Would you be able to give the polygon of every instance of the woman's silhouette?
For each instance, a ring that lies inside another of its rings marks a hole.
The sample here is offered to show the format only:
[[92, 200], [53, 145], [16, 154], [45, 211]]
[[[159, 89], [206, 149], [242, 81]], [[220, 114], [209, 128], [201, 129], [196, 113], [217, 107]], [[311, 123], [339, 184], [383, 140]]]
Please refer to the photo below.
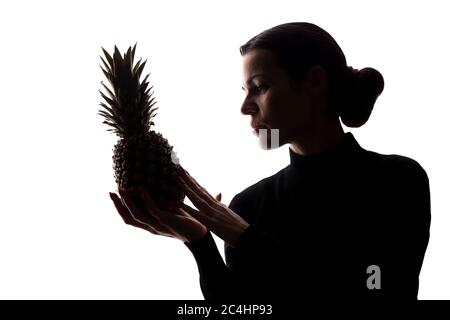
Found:
[[[246, 94], [240, 112], [249, 115], [257, 136], [267, 138], [267, 148], [289, 144], [290, 164], [277, 173], [258, 182], [234, 196], [228, 207], [220, 203], [220, 195], [214, 198], [182, 169], [182, 179], [186, 194], [197, 209], [184, 205], [173, 213], [165, 212], [156, 207], [146, 191], [142, 190], [148, 213], [139, 210], [125, 193], [111, 195], [117, 209], [127, 223], [157, 234], [178, 238], [191, 250], [198, 265], [201, 289], [206, 300], [237, 300], [268, 301], [302, 298], [364, 299], [417, 299], [419, 275], [429, 238], [430, 212], [429, 182], [426, 172], [415, 160], [399, 155], [385, 155], [363, 149], [350, 132], [344, 133], [339, 118], [348, 127], [360, 127], [368, 120], [376, 100], [383, 90], [383, 77], [377, 70], [370, 68], [359, 70], [347, 66], [345, 56], [336, 42], [326, 31], [311, 23], [300, 22], [283, 24], [267, 30], [249, 40], [240, 50], [243, 60], [243, 88]], [[210, 232], [214, 233], [225, 241], [225, 263], [219, 252]]]

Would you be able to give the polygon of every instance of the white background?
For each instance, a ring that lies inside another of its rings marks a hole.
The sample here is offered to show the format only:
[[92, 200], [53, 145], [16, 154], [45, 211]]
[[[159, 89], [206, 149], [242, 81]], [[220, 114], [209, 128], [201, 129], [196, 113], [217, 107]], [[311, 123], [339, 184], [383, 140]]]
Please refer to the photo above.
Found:
[[[425, 169], [430, 179], [432, 214], [431, 237], [421, 275], [419, 299], [450, 299], [449, 218], [448, 188], [450, 155], [448, 149], [448, 95], [449, 55], [448, 32], [450, 25], [444, 1], [226, 1], [27, 1], [1, 2], [0, 7], [0, 109], [1, 194], [0, 225], [0, 299], [202, 299], [195, 260], [181, 241], [156, 236], [123, 224], [107, 193], [116, 190], [111, 164], [112, 148], [117, 139], [107, 131], [98, 112], [100, 81], [105, 80], [99, 68], [101, 45], [110, 51], [116, 43], [122, 51], [137, 42], [137, 56], [149, 60], [144, 73], [151, 73], [150, 78], [160, 110], [156, 118], [156, 127], [174, 146], [182, 163], [200, 183], [213, 194], [221, 192], [227, 205], [235, 193], [288, 165], [288, 146], [272, 151], [260, 150], [249, 126], [249, 118], [239, 113], [243, 97], [239, 46], [258, 33], [278, 24], [295, 21], [305, 21], [317, 24], [332, 34], [346, 54], [348, 64], [355, 68], [374, 67], [384, 75], [385, 90], [378, 100], [369, 122], [363, 127], [351, 130], [362, 147], [382, 153], [396, 153], [416, 159]], [[216, 238], [219, 248], [223, 250], [223, 242]]]

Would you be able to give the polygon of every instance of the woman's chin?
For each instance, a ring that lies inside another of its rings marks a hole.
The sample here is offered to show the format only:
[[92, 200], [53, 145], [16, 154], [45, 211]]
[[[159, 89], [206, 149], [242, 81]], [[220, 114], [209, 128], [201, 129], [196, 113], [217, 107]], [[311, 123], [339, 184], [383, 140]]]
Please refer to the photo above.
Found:
[[258, 139], [259, 145], [262, 149], [266, 150], [275, 149], [279, 148], [281, 146], [279, 136], [279, 129], [255, 129], [254, 132], [255, 135]]

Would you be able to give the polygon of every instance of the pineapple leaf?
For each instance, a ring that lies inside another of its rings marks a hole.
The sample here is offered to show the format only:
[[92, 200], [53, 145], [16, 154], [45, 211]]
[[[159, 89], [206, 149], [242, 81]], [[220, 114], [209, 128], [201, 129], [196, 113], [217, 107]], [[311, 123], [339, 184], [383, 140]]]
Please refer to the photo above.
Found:
[[146, 59], [140, 66], [137, 70], [136, 75], [137, 73], [137, 79], [139, 79], [144, 68], [147, 61]]
[[140, 89], [139, 87], [139, 91], [145, 94], [148, 84], [148, 82], [146, 83], [142, 83]]
[[145, 97], [146, 96], [151, 97], [152, 93], [149, 92], [152, 90], [153, 86], [149, 88], [144, 92]]
[[149, 88], [146, 90], [145, 90], [144, 94], [147, 95], [149, 95], [150, 92], [153, 88], [153, 86], [149, 86], [151, 87]]
[[115, 44], [114, 49], [114, 58], [117, 58], [115, 59], [121, 58], [118, 60], [123, 60], [122, 57], [122, 56], [117, 46]]
[[146, 95], [145, 98], [145, 103], [148, 105], [152, 104], [152, 102], [155, 98], [151, 96], [153, 95]]
[[133, 65], [134, 61], [136, 46], [137, 46], [137, 42], [136, 42], [132, 50], [131, 55], [131, 65]]
[[116, 120], [109, 114], [102, 110], [100, 110], [97, 114], [102, 116], [107, 120], [113, 122]]
[[110, 121], [103, 121], [102, 123], [109, 125], [111, 127], [117, 129], [113, 131], [119, 132], [122, 132], [123, 131], [117, 124], [109, 122]]
[[156, 112], [159, 108], [157, 107], [152, 109], [151, 110], [148, 115], [149, 115], [149, 118], [152, 118], [157, 115], [152, 113]]
[[151, 107], [156, 104], [156, 101], [154, 101], [155, 99], [153, 96], [150, 101], [148, 103], [150, 107]]
[[110, 73], [109, 73], [104, 69], [101, 67], [102, 70], [105, 76], [113, 87], [114, 87], [114, 84], [113, 79]]
[[109, 81], [109, 85], [104, 81], [100, 82], [104, 89], [99, 91], [104, 101], [100, 103], [101, 109], [97, 113], [105, 119], [103, 123], [109, 126], [109, 131], [113, 131], [121, 137], [125, 137], [149, 131], [150, 126], [155, 124], [151, 119], [156, 115], [158, 108], [153, 106], [156, 102], [153, 96], [152, 87], [148, 81], [150, 74], [145, 75], [144, 79], [140, 81], [142, 75], [147, 61], [140, 58], [134, 66], [137, 43], [133, 46], [129, 46], [123, 56], [115, 44], [113, 52], [110, 54], [102, 47], [105, 57], [100, 57], [102, 62], [100, 66], [105, 76]]
[[101, 102], [98, 104], [110, 113], [110, 114], [117, 115], [113, 109], [112, 109], [102, 102]]
[[103, 87], [104, 87], [110, 97], [110, 98], [114, 100], [115, 99], [115, 95], [113, 93], [103, 82], [102, 80], [101, 83]]
[[98, 115], [104, 116], [105, 120], [103, 123], [105, 123], [111, 126], [114, 124], [116, 128], [120, 128], [120, 130], [123, 126], [123, 122], [119, 120], [116, 121], [116, 118], [114, 118], [108, 114], [107, 115], [104, 111], [103, 113], [99, 112]]
[[98, 104], [101, 106], [106, 110], [112, 114], [113, 114], [118, 117], [123, 113], [121, 109], [113, 109], [106, 105], [105, 103], [101, 102]]
[[150, 73], [146, 75], [142, 82], [142, 85], [148, 85], [148, 84], [147, 80], [150, 75]]
[[101, 95], [105, 100], [111, 107], [120, 107], [120, 105], [116, 99], [113, 100], [106, 96], [103, 92], [99, 90], [99, 91]]
[[109, 53], [102, 47], [103, 52], [105, 56], [108, 61], [111, 68], [113, 67], [113, 59]]
[[123, 66], [123, 59], [121, 54], [117, 46], [114, 47], [113, 61], [114, 63], [113, 68], [116, 72], [119, 70], [117, 70], [122, 64]]
[[131, 57], [131, 53], [132, 47], [130, 46], [125, 54], [126, 57]]
[[130, 46], [127, 51], [124, 57], [125, 63], [127, 67], [127, 69], [131, 68], [132, 67], [131, 50], [131, 46]]
[[105, 68], [108, 72], [112, 74], [113, 73], [110, 67], [107, 63], [103, 58], [103, 57], [100, 56], [100, 58], [103, 63]]
[[132, 75], [135, 75], [142, 62], [142, 58], [140, 58], [140, 59], [136, 64], [133, 69], [132, 73], [134, 74]]

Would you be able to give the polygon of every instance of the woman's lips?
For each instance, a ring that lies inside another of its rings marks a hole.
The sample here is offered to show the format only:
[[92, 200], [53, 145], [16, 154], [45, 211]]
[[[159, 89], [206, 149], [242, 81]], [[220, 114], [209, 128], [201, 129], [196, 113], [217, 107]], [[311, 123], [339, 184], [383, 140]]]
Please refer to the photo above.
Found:
[[260, 129], [267, 130], [269, 129], [265, 126], [256, 126], [254, 127], [253, 128], [253, 134], [257, 136], [259, 135], [259, 131]]

